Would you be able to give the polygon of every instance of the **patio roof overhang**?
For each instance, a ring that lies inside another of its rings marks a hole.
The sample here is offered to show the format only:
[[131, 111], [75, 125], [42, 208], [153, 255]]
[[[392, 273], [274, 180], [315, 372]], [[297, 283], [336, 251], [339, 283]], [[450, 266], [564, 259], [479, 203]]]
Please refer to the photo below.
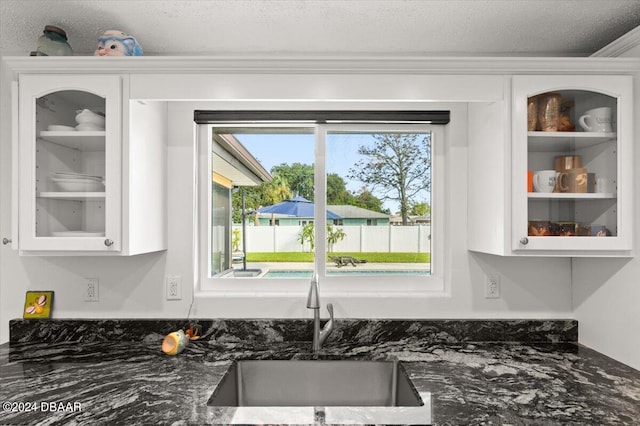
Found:
[[252, 186], [259, 185], [264, 182], [271, 182], [273, 177], [245, 147], [232, 134], [224, 134], [214, 133], [212, 151], [215, 172], [213, 178], [215, 182], [224, 181], [228, 182], [232, 186]]

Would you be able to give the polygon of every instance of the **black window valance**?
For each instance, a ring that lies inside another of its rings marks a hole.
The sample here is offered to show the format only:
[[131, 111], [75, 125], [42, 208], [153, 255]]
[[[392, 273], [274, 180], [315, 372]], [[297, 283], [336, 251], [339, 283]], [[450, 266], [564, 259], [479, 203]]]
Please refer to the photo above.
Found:
[[293, 122], [336, 123], [340, 122], [357, 123], [423, 123], [439, 125], [449, 124], [450, 119], [450, 111], [439, 110], [433, 111], [382, 111], [324, 110], [320, 111], [304, 110], [223, 110], [214, 111], [204, 110], [195, 110], [194, 119], [197, 124], [205, 124], [239, 122]]

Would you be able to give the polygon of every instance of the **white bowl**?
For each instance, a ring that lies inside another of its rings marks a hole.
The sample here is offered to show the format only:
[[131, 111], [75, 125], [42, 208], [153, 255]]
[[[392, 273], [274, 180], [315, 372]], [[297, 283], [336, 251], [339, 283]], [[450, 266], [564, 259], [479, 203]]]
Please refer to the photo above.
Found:
[[77, 110], [76, 121], [79, 124], [92, 124], [104, 128], [105, 124], [105, 119], [103, 116], [99, 115], [88, 109], [84, 109], [82, 110]]
[[61, 191], [74, 192], [100, 192], [104, 191], [104, 185], [101, 181], [97, 181], [93, 179], [79, 179], [57, 178], [52, 178], [52, 180], [58, 187]]
[[47, 129], [49, 130], [47, 131], [54, 131], [58, 132], [67, 131], [74, 131], [77, 129], [75, 128], [70, 126], [60, 125], [49, 125]]

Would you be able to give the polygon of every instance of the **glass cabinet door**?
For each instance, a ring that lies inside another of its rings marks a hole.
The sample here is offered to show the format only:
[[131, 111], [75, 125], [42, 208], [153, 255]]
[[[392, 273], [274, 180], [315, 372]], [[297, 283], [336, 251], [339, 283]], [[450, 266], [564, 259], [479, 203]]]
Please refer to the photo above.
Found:
[[566, 76], [548, 76], [526, 77], [514, 77], [514, 173], [513, 250], [543, 251], [579, 255], [603, 254], [631, 250], [630, 210], [632, 204], [630, 190], [631, 148], [631, 79], [626, 77]]
[[22, 76], [20, 80], [20, 207], [20, 250], [89, 251], [118, 251], [120, 246], [120, 83], [118, 76]]

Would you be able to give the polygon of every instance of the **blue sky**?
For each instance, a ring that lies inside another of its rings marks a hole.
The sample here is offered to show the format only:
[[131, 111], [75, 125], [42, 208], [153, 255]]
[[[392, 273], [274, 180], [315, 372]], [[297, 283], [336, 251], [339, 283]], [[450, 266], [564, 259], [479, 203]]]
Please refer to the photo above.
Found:
[[[234, 135], [261, 163], [267, 170], [271, 170], [272, 167], [283, 163], [290, 164], [295, 163], [314, 164], [314, 157], [315, 143], [313, 134], [242, 134], [234, 133]], [[344, 179], [347, 189], [351, 191], [359, 191], [363, 184], [358, 181], [350, 181], [347, 177], [348, 171], [361, 157], [357, 152], [360, 145], [372, 143], [371, 135], [359, 134], [339, 133], [341, 134], [329, 134], [327, 141], [327, 173], [336, 173]], [[398, 203], [394, 201], [387, 201], [383, 205], [395, 213], [398, 209]]]

